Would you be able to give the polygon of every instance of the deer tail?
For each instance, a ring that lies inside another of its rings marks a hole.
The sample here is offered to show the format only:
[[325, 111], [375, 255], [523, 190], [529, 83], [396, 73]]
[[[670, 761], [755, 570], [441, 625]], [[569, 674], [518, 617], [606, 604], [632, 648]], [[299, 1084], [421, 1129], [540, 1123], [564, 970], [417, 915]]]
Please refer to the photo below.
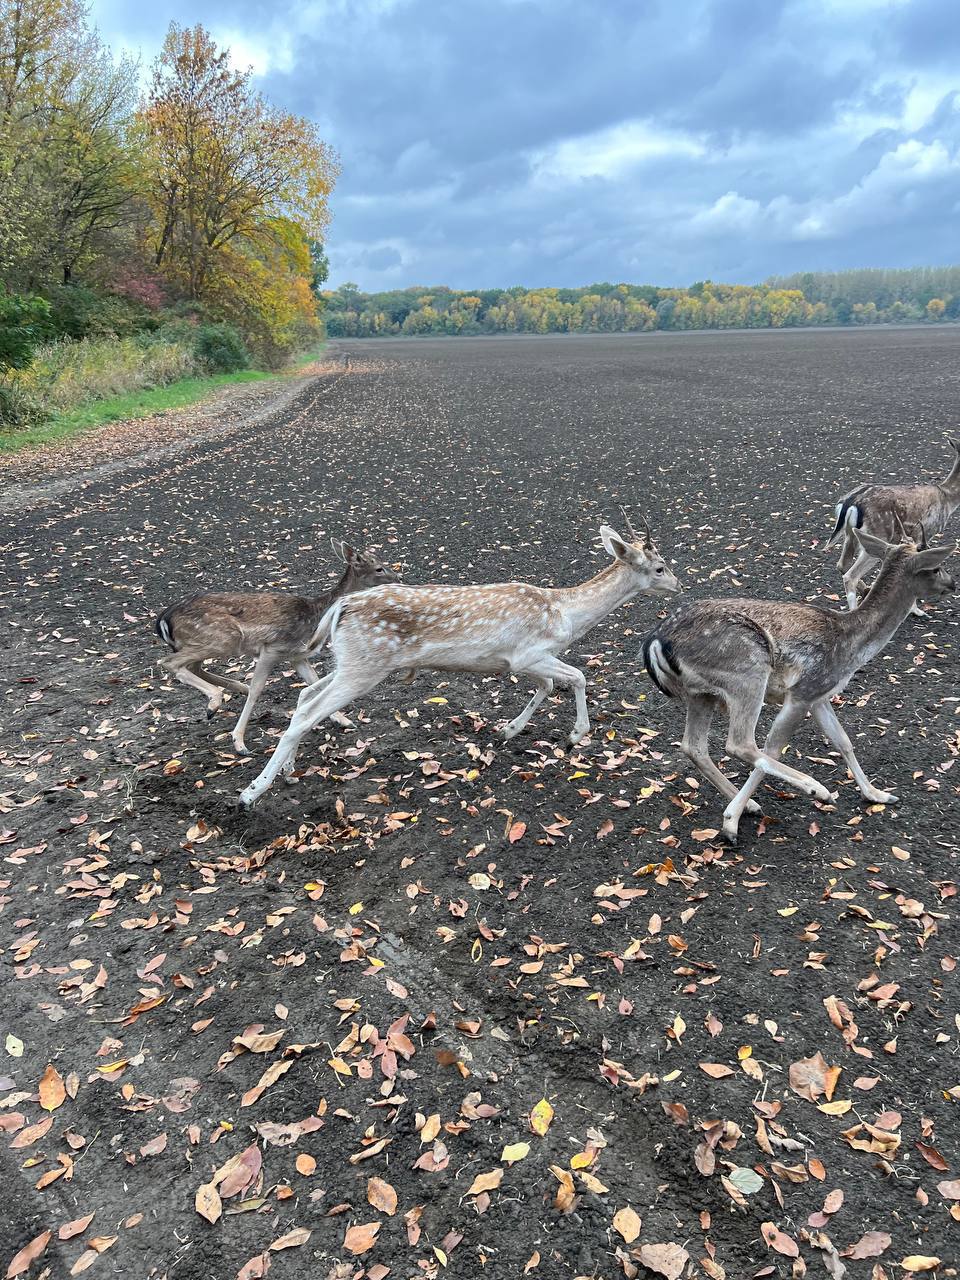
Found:
[[309, 654], [313, 654], [331, 643], [335, 637], [337, 627], [345, 602], [345, 598], [341, 597], [330, 606], [322, 616], [307, 646]]
[[158, 637], [173, 650], [176, 651], [176, 643], [174, 637], [172, 625], [173, 609], [169, 608], [161, 613], [157, 618], [155, 624], [155, 631]]

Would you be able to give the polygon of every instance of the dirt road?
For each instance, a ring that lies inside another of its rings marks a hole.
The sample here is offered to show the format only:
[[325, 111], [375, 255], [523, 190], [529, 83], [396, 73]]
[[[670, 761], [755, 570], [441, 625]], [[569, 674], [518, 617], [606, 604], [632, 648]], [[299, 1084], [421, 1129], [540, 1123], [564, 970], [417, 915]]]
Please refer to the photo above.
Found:
[[231, 703], [208, 725], [199, 695], [163, 680], [152, 618], [166, 604], [207, 587], [305, 589], [332, 576], [331, 535], [380, 548], [413, 581], [575, 583], [602, 567], [596, 530], [619, 506], [645, 513], [689, 590], [837, 600], [836, 556], [823, 550], [835, 498], [861, 479], [942, 474], [960, 390], [960, 329], [905, 330], [341, 344], [351, 369], [309, 379], [229, 428], [84, 474], [10, 473], [0, 599], [3, 708], [0, 778], [0, 942], [5, 982], [0, 1052], [0, 1152], [8, 1206], [0, 1227], [0, 1266], [33, 1241], [31, 1276], [79, 1274], [207, 1280], [329, 1276], [576, 1277], [790, 1274], [798, 1251], [814, 1274], [893, 1277], [910, 1254], [956, 1259], [960, 1066], [956, 957], [960, 728], [957, 599], [905, 628], [848, 690], [840, 714], [870, 775], [902, 798], [896, 807], [864, 809], [837, 758], [809, 731], [797, 743], [807, 767], [841, 793], [834, 807], [765, 789], [763, 822], [745, 818], [737, 850], [718, 842], [721, 806], [679, 753], [679, 713], [647, 682], [635, 657], [656, 605], [637, 599], [588, 636], [570, 657], [587, 671], [593, 736], [572, 754], [561, 749], [574, 706], [561, 692], [508, 747], [495, 734], [528, 695], [508, 679], [420, 675], [414, 685], [384, 685], [355, 709], [356, 731], [318, 730], [301, 752], [299, 781], [273, 789], [249, 815], [232, 804], [282, 731], [297, 692], [294, 677], [273, 681], [247, 736], [253, 760], [230, 753]]

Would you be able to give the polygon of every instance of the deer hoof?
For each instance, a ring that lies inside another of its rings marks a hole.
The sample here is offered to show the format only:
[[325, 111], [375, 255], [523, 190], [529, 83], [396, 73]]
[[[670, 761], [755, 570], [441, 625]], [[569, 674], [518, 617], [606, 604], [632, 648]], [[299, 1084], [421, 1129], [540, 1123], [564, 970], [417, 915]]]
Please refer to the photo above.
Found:
[[507, 742], [514, 738], [521, 730], [511, 722], [507, 724], [501, 732], [503, 741]]
[[239, 755], [248, 755], [250, 753], [244, 742], [243, 738], [233, 738], [232, 740], [235, 753]]
[[738, 835], [739, 819], [728, 819], [725, 817], [723, 823], [723, 836], [728, 843], [735, 845], [738, 843]]
[[238, 808], [245, 810], [249, 810], [253, 805], [257, 797], [255, 793], [251, 794], [251, 787], [246, 788], [238, 795], [236, 803]]
[[870, 803], [885, 804], [895, 804], [899, 802], [898, 798], [895, 794], [886, 792], [879, 790], [874, 790], [864, 798]]

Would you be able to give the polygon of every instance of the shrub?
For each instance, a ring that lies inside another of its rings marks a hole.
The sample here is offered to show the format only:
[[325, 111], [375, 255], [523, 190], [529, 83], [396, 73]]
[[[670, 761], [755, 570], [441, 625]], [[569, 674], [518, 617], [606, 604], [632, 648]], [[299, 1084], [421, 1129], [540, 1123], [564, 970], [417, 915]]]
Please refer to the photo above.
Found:
[[236, 372], [249, 367], [249, 354], [242, 338], [237, 330], [227, 324], [202, 324], [195, 327], [193, 343], [193, 350], [195, 357], [204, 368], [212, 372]]
[[0, 373], [8, 369], [21, 369], [29, 365], [35, 348], [49, 333], [49, 305], [40, 297], [33, 295], [8, 295], [0, 284]]

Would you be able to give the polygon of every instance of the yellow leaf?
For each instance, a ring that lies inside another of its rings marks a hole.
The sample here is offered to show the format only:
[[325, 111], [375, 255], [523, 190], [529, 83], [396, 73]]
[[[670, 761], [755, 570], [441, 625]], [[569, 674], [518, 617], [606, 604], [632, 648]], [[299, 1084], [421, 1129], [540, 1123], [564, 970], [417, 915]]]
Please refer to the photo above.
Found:
[[425, 702], [430, 704], [447, 705], [448, 701], [445, 697], [432, 697], [425, 700]]
[[200, 1186], [196, 1192], [195, 1201], [196, 1212], [212, 1224], [218, 1220], [222, 1213], [222, 1204], [218, 1191], [212, 1182]]
[[578, 1170], [589, 1167], [592, 1164], [595, 1157], [592, 1153], [584, 1152], [574, 1154], [570, 1161], [571, 1167]]
[[48, 1111], [53, 1111], [63, 1104], [66, 1098], [66, 1089], [62, 1078], [52, 1064], [48, 1065], [39, 1083], [39, 1095], [41, 1106]]
[[825, 1114], [837, 1116], [846, 1114], [851, 1108], [853, 1104], [851, 1100], [837, 1100], [825, 1103], [818, 1104], [818, 1109]]
[[942, 1264], [939, 1257], [920, 1255], [909, 1255], [903, 1259], [900, 1265], [902, 1269], [912, 1273], [926, 1272], [934, 1270]]
[[793, 907], [778, 909], [777, 914], [783, 917], [789, 917], [796, 913], [800, 909], [794, 905]]
[[484, 1173], [477, 1174], [466, 1194], [471, 1195], [490, 1191], [499, 1187], [503, 1178], [504, 1172], [500, 1167]]
[[357, 915], [362, 911], [363, 907], [363, 902], [357, 902], [349, 907], [349, 914], [353, 915]]
[[752, 1046], [748, 1045], [743, 1045], [738, 1048], [737, 1054], [738, 1058], [741, 1062], [746, 1059], [752, 1056]]
[[529, 1154], [530, 1148], [529, 1143], [523, 1141], [505, 1146], [501, 1158], [502, 1162], [511, 1165], [523, 1159]]
[[610, 1190], [599, 1179], [589, 1172], [584, 1171], [578, 1174], [579, 1178], [590, 1191], [596, 1194], [605, 1194]]
[[530, 1126], [534, 1133], [544, 1137], [554, 1117], [554, 1109], [547, 1099], [541, 1099], [534, 1107], [530, 1114]]
[[681, 1069], [675, 1069], [665, 1074], [662, 1078], [662, 1083], [668, 1083], [676, 1079], [681, 1075]]

